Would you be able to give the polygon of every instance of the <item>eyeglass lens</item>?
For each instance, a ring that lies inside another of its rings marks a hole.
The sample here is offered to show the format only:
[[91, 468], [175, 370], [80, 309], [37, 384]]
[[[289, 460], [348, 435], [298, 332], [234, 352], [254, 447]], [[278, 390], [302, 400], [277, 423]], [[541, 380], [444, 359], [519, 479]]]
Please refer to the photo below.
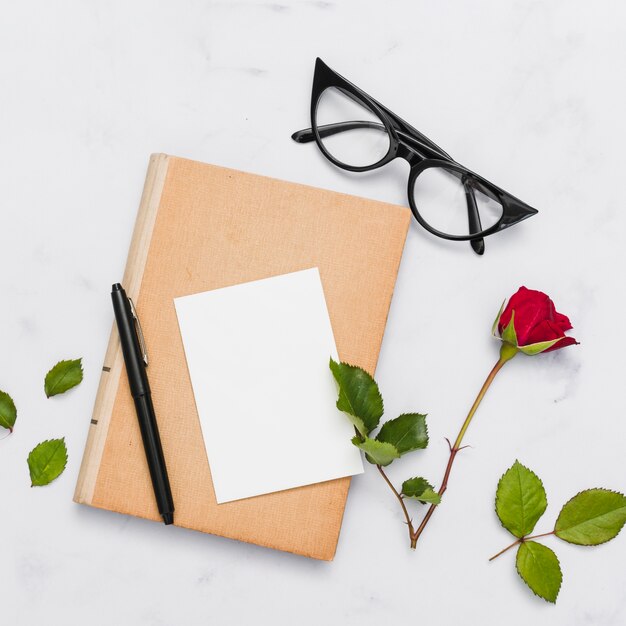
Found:
[[[390, 138], [383, 123], [372, 110], [355, 96], [335, 87], [329, 87], [322, 92], [317, 104], [315, 121], [323, 146], [332, 157], [343, 164], [355, 167], [365, 167], [376, 164], [387, 155], [390, 147]], [[341, 124], [342, 132], [329, 132], [324, 126]]]
[[417, 177], [411, 191], [415, 207], [424, 221], [437, 231], [456, 236], [464, 236], [473, 234], [470, 230], [468, 215], [468, 193], [473, 193], [481, 224], [480, 229], [484, 231], [495, 225], [500, 219], [504, 210], [501, 204], [478, 189], [474, 186], [458, 172], [452, 169], [448, 169], [444, 166], [426, 168]]

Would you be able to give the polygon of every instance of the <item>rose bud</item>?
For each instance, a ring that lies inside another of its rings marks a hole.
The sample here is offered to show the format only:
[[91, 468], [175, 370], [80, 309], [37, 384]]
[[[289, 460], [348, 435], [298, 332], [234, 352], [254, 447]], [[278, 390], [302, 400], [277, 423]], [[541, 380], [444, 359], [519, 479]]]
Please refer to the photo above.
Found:
[[503, 358], [509, 359], [519, 351], [529, 355], [534, 355], [555, 350], [578, 343], [574, 338], [565, 335], [565, 331], [573, 329], [568, 317], [556, 311], [553, 301], [542, 291], [530, 290], [522, 286], [509, 300], [506, 307], [502, 306], [493, 326], [493, 334], [503, 341], [501, 353]]

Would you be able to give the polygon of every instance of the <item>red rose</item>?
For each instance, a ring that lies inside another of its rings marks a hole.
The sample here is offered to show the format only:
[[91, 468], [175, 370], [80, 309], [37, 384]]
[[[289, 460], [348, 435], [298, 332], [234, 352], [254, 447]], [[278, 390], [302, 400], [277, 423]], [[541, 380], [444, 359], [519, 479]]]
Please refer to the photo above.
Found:
[[553, 301], [543, 292], [528, 289], [522, 286], [510, 299], [506, 307], [499, 315], [497, 322], [498, 333], [503, 341], [514, 346], [521, 351], [531, 355], [554, 350], [578, 343], [574, 338], [565, 335], [565, 331], [570, 330], [572, 326], [568, 317], [556, 311]]

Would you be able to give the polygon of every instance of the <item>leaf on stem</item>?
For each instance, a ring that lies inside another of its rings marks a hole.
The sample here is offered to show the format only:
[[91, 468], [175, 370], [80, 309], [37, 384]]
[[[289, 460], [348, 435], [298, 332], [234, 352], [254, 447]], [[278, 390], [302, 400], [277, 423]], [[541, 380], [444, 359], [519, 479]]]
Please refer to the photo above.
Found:
[[427, 448], [428, 442], [428, 436], [425, 415], [414, 413], [406, 413], [384, 423], [375, 440], [389, 443], [395, 446], [400, 456], [414, 450]]
[[382, 442], [365, 437], [362, 441], [357, 435], [352, 439], [352, 443], [366, 453], [366, 458], [370, 463], [383, 466], [387, 466], [395, 459], [400, 457], [398, 450], [391, 444], [386, 442]]
[[82, 359], [68, 360], [58, 362], [46, 375], [44, 386], [45, 393], [48, 398], [65, 392], [81, 383], [83, 379]]
[[376, 382], [369, 373], [357, 366], [335, 362], [331, 357], [329, 365], [339, 388], [339, 395], [336, 405], [339, 410], [344, 411], [357, 430], [363, 437], [367, 437], [372, 430], [377, 427], [383, 412], [383, 401]]
[[519, 346], [519, 350], [525, 354], [531, 356], [541, 353], [547, 350], [552, 347], [558, 342], [566, 337], [559, 337], [559, 338], [527, 345], [525, 346]]
[[496, 330], [497, 332], [499, 322], [506, 304], [506, 300], [507, 299], [503, 300], [502, 304], [494, 321], [492, 325], [492, 335], [496, 337]]
[[66, 466], [68, 457], [64, 438], [60, 439], [48, 440], [37, 445], [30, 453], [27, 460], [29, 468], [32, 486], [43, 486], [48, 484], [62, 474]]
[[17, 418], [17, 411], [13, 400], [6, 392], [0, 391], [0, 426], [12, 432]]
[[547, 502], [545, 490], [541, 481], [534, 473], [516, 460], [512, 467], [502, 476], [498, 484], [495, 504], [496, 512], [503, 526], [515, 536], [521, 538], [529, 534], [534, 528], [537, 521], [546, 510]]
[[403, 482], [401, 493], [407, 497], [415, 499], [423, 503], [438, 504], [441, 502], [441, 496], [435, 492], [433, 486], [425, 479], [421, 477], [413, 477]]
[[502, 340], [514, 346], [518, 346], [517, 336], [514, 323], [515, 311], [514, 309], [511, 313], [510, 323], [503, 329], [501, 337], [502, 337]]
[[626, 522], [626, 498], [623, 494], [606, 489], [596, 488], [580, 492], [566, 503], [559, 514], [555, 526], [555, 534], [561, 539], [570, 543], [589, 546], [602, 544], [616, 537]]
[[519, 546], [516, 559], [516, 567], [519, 574], [522, 579], [536, 595], [552, 603], [556, 601], [562, 582], [562, 573], [558, 559], [552, 549], [533, 541], [524, 541]]

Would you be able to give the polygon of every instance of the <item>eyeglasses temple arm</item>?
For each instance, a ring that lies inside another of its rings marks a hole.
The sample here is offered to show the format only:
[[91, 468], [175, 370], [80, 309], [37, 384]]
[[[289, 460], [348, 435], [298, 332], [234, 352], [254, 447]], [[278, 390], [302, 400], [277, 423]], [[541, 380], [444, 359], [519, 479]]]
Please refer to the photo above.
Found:
[[[339, 133], [358, 129], [369, 128], [378, 130], [382, 132], [387, 132], [386, 128], [382, 123], [354, 120], [356, 121], [343, 122], [318, 126], [318, 133], [322, 139]], [[422, 142], [420, 138], [396, 129], [398, 136], [406, 142], [417, 147], [422, 151], [424, 158], [438, 158], [446, 160], [452, 160], [451, 157], [439, 149], [435, 150], [430, 143]], [[314, 141], [315, 137], [312, 128], [307, 128], [296, 132], [291, 135], [292, 139], [299, 143], [308, 143]]]
[[397, 131], [404, 136], [408, 136], [420, 143], [422, 145], [428, 146], [432, 151], [442, 155], [443, 158], [453, 161], [452, 157], [434, 142], [388, 108], [369, 96], [366, 96], [369, 98], [391, 119]]
[[[318, 132], [321, 138], [328, 137], [346, 131], [364, 128], [369, 128], [381, 131], [386, 132], [385, 126], [381, 123], [365, 121], [356, 121], [344, 122], [318, 126]], [[312, 129], [308, 128], [296, 132], [292, 135], [292, 139], [299, 143], [306, 143], [314, 141], [315, 137]]]
[[[482, 227], [479, 213], [473, 188], [469, 183], [465, 177], [463, 177], [462, 182], [464, 187], [468, 212], [468, 222], [470, 234], [481, 232]], [[479, 255], [484, 254], [485, 248], [484, 238], [480, 237], [475, 239], [470, 240], [470, 244], [475, 253]]]

